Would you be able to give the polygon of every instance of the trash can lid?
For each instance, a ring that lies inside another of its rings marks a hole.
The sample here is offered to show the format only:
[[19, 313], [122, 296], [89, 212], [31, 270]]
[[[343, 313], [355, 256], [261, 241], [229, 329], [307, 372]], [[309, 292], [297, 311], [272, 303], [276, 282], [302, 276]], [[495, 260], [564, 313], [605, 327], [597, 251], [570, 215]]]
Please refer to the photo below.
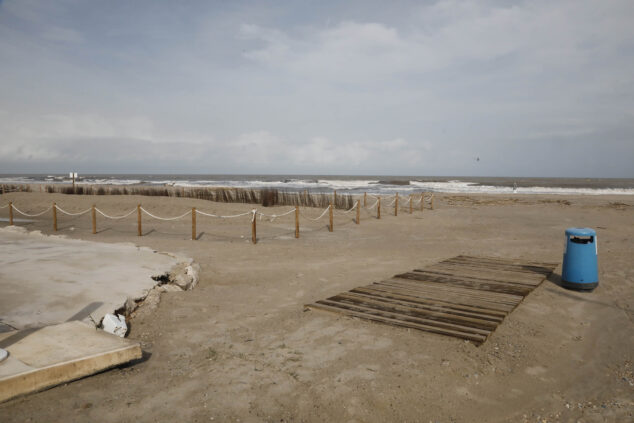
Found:
[[575, 228], [567, 228], [565, 232], [567, 236], [596, 236], [596, 232], [594, 229], [588, 228], [579, 228], [573, 227]]

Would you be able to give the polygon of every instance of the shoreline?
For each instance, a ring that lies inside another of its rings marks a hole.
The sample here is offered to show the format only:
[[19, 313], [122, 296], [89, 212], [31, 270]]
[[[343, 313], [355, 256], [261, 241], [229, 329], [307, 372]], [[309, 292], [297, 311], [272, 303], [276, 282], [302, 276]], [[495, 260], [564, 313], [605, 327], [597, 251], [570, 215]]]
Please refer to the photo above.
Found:
[[[289, 191], [318, 190], [329, 192], [336, 190], [357, 193], [366, 190], [376, 193], [402, 190], [407, 189], [440, 192], [458, 192], [467, 194], [481, 188], [486, 189], [493, 193], [502, 189], [511, 189], [515, 187], [521, 190], [535, 190], [539, 187], [542, 191], [555, 190], [566, 190], [566, 194], [574, 194], [571, 190], [580, 192], [584, 190], [627, 190], [634, 196], [634, 178], [536, 177], [512, 177], [448, 176], [444, 177], [422, 176], [356, 175], [249, 175], [162, 174], [81, 174], [77, 183], [84, 185], [107, 186], [146, 186], [159, 187], [180, 186], [200, 188], [236, 188], [257, 189], [272, 188]], [[16, 175], [6, 174], [0, 176], [0, 181], [6, 184], [32, 184], [57, 185], [70, 184], [71, 180], [65, 175], [29, 174]], [[49, 176], [56, 179], [47, 180]]]

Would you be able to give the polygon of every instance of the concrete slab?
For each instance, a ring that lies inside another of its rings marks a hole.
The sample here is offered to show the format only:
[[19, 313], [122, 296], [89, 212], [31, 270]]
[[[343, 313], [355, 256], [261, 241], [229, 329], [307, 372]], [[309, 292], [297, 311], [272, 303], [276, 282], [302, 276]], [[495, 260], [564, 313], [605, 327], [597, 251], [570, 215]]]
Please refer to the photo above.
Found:
[[78, 320], [37, 329], [27, 329], [0, 333], [0, 347], [9, 352], [9, 357], [0, 364], [0, 402], [28, 393], [37, 391], [93, 374], [104, 370], [143, 357], [139, 343], [117, 337], [96, 329], [90, 325]]
[[98, 323], [106, 313], [111, 313], [122, 306], [127, 298], [142, 299], [157, 283], [151, 276], [166, 274], [175, 264], [191, 260], [155, 252], [148, 248], [137, 247], [132, 244], [110, 244], [69, 239], [59, 236], [47, 236], [37, 232], [27, 232], [21, 227], [0, 228], [0, 322], [17, 329], [46, 326], [72, 320], [83, 320], [90, 316]]

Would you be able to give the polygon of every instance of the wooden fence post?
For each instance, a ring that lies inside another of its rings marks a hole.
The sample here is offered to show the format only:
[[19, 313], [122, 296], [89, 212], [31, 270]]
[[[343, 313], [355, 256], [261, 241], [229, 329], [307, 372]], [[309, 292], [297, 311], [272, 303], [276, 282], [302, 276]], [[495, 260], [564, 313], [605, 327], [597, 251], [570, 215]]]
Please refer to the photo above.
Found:
[[431, 199], [431, 210], [434, 210], [434, 195], [432, 192]]
[[395, 200], [394, 216], [397, 216], [398, 214], [398, 203], [399, 197], [398, 193], [396, 193]]
[[92, 233], [95, 234], [97, 233], [96, 226], [96, 207], [93, 203], [91, 210], [92, 220]]
[[196, 240], [197, 231], [196, 228], [196, 209], [194, 206], [192, 209], [192, 240]]
[[357, 200], [356, 216], [356, 220], [355, 223], [358, 224], [360, 223], [360, 200]]
[[13, 226], [13, 209], [12, 202], [9, 202], [9, 225]]
[[412, 202], [412, 194], [410, 194], [409, 197], [409, 213], [411, 214], [413, 213]]
[[367, 192], [364, 192], [364, 207], [367, 207]]
[[57, 220], [57, 212], [56, 203], [54, 202], [52, 207], [53, 217], [53, 228], [56, 233], [58, 229]]
[[334, 203], [336, 207], [337, 201], [337, 193], [335, 189], [334, 192]]
[[332, 232], [333, 232], [333, 207], [332, 203], [330, 203], [329, 208], [329, 220], [330, 222], [329, 227], [329, 231]]
[[252, 243], [255, 244], [257, 243], [256, 230], [256, 221], [257, 213], [256, 209], [253, 210], [252, 223]]
[[425, 193], [423, 193], [425, 192], [421, 193], [421, 207], [420, 209], [422, 213], [424, 210], [424, 197]]
[[296, 206], [295, 209], [295, 238], [299, 238], [300, 234], [299, 223], [299, 206]]
[[381, 217], [381, 197], [378, 197], [377, 212], [377, 219], [380, 219]]
[[137, 214], [138, 232], [138, 236], [142, 236], [142, 217], [141, 206], [139, 203], [137, 206]]

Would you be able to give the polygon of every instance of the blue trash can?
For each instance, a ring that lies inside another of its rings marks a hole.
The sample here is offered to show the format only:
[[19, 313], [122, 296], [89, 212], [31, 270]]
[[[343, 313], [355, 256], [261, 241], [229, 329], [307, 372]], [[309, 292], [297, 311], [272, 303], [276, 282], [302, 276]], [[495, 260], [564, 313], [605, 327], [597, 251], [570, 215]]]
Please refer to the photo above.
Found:
[[593, 290], [598, 284], [598, 268], [597, 259], [598, 253], [597, 238], [595, 230], [588, 228], [568, 228], [565, 232], [565, 248], [563, 257], [562, 280], [562, 285], [567, 288], [582, 290]]

